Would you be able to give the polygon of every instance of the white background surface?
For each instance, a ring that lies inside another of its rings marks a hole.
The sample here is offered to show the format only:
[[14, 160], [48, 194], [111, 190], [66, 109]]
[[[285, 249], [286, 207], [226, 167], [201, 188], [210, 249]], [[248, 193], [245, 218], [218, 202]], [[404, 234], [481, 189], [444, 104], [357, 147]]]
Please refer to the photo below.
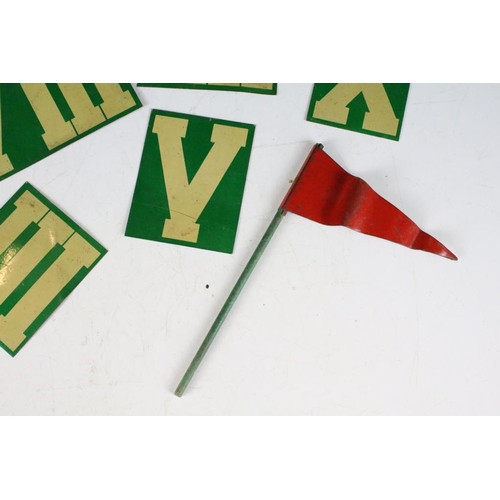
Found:
[[[108, 254], [44, 324], [14, 359], [0, 351], [0, 414], [155, 415], [482, 415], [499, 413], [500, 343], [498, 335], [498, 285], [500, 153], [500, 85], [412, 84], [399, 143], [305, 121], [313, 84], [279, 84], [277, 96], [227, 92], [137, 88], [144, 107], [84, 138], [0, 183], [0, 205], [4, 204], [25, 181], [30, 182], [106, 247]], [[233, 255], [123, 237], [150, 113], [154, 108], [253, 123], [256, 129], [236, 242]], [[326, 151], [351, 173], [359, 176], [459, 256], [458, 263], [340, 228], [323, 226], [291, 214], [287, 215], [183, 398], [173, 396], [174, 389], [308, 153], [313, 143], [322, 142]]]

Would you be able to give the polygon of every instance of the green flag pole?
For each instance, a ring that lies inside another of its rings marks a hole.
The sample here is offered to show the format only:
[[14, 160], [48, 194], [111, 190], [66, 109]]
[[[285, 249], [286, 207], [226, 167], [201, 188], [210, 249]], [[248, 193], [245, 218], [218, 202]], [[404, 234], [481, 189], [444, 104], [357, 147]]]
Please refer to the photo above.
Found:
[[226, 301], [200, 347], [175, 391], [176, 396], [181, 397], [199, 366], [215, 338], [219, 330], [232, 308], [252, 272], [286, 213], [285, 209], [279, 208], [277, 212], [242, 273], [229, 295]]
[[229, 313], [252, 272], [278, 227], [287, 212], [285, 208], [287, 200], [296, 186], [310, 159], [316, 149], [323, 149], [323, 144], [316, 144], [312, 149], [302, 167], [288, 191], [274, 217], [239, 278], [229, 295], [226, 301], [192, 361], [175, 391], [176, 396], [181, 397], [199, 366], [216, 336], [219, 330]]

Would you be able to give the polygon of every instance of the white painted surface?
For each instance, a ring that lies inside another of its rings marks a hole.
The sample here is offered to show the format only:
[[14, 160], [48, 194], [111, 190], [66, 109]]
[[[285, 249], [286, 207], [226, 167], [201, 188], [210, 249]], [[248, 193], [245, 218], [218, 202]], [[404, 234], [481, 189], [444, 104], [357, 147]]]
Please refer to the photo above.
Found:
[[[1, 206], [27, 180], [108, 248], [108, 254], [53, 314], [14, 359], [0, 351], [0, 414], [275, 415], [346, 415], [499, 414], [500, 344], [498, 321], [500, 194], [500, 85], [412, 84], [399, 143], [305, 121], [313, 84], [279, 84], [277, 96], [224, 92], [137, 88], [144, 107], [56, 153], [0, 183]], [[155, 108], [256, 124], [256, 130], [234, 254], [230, 255], [123, 237], [150, 113]], [[286, 217], [183, 399], [173, 396], [174, 389], [310, 149], [315, 142], [323, 142], [326, 151], [351, 173], [359, 176], [460, 257], [454, 262], [340, 228], [326, 227], [290, 214]]]

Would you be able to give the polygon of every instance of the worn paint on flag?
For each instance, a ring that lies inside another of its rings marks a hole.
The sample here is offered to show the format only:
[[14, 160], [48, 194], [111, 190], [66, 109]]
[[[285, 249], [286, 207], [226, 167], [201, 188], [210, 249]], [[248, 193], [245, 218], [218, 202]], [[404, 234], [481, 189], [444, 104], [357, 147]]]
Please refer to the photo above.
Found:
[[232, 91], [276, 95], [277, 93], [277, 83], [139, 83], [138, 86], [147, 87], [172, 88], [187, 89], [215, 90]]
[[0, 210], [0, 345], [13, 357], [58, 306], [83, 279], [104, 255], [106, 251], [102, 246], [32, 186], [26, 182]]
[[406, 83], [315, 83], [306, 120], [323, 124], [394, 140], [399, 140], [410, 84]]
[[368, 235], [379, 237], [414, 249], [430, 252], [457, 261], [456, 256], [435, 238], [421, 230], [417, 225], [397, 208], [374, 191], [364, 180], [350, 174], [322, 150], [322, 145], [315, 145], [281, 205], [284, 210], [326, 225], [341, 225]]
[[130, 84], [75, 83], [63, 84], [29, 83], [25, 84], [0, 84], [0, 179], [10, 176], [113, 121], [141, 107], [141, 102]]
[[125, 235], [139, 238], [231, 253], [233, 249], [254, 133], [254, 125], [226, 121], [204, 117], [152, 110], [137, 181]]

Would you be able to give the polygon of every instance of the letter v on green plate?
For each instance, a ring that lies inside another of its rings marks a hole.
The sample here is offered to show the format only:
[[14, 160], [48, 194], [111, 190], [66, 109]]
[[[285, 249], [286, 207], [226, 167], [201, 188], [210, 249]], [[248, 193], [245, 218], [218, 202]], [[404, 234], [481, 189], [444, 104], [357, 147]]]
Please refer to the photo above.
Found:
[[152, 110], [125, 235], [160, 242], [165, 242], [229, 253], [233, 251], [254, 133], [254, 125], [184, 114]]

